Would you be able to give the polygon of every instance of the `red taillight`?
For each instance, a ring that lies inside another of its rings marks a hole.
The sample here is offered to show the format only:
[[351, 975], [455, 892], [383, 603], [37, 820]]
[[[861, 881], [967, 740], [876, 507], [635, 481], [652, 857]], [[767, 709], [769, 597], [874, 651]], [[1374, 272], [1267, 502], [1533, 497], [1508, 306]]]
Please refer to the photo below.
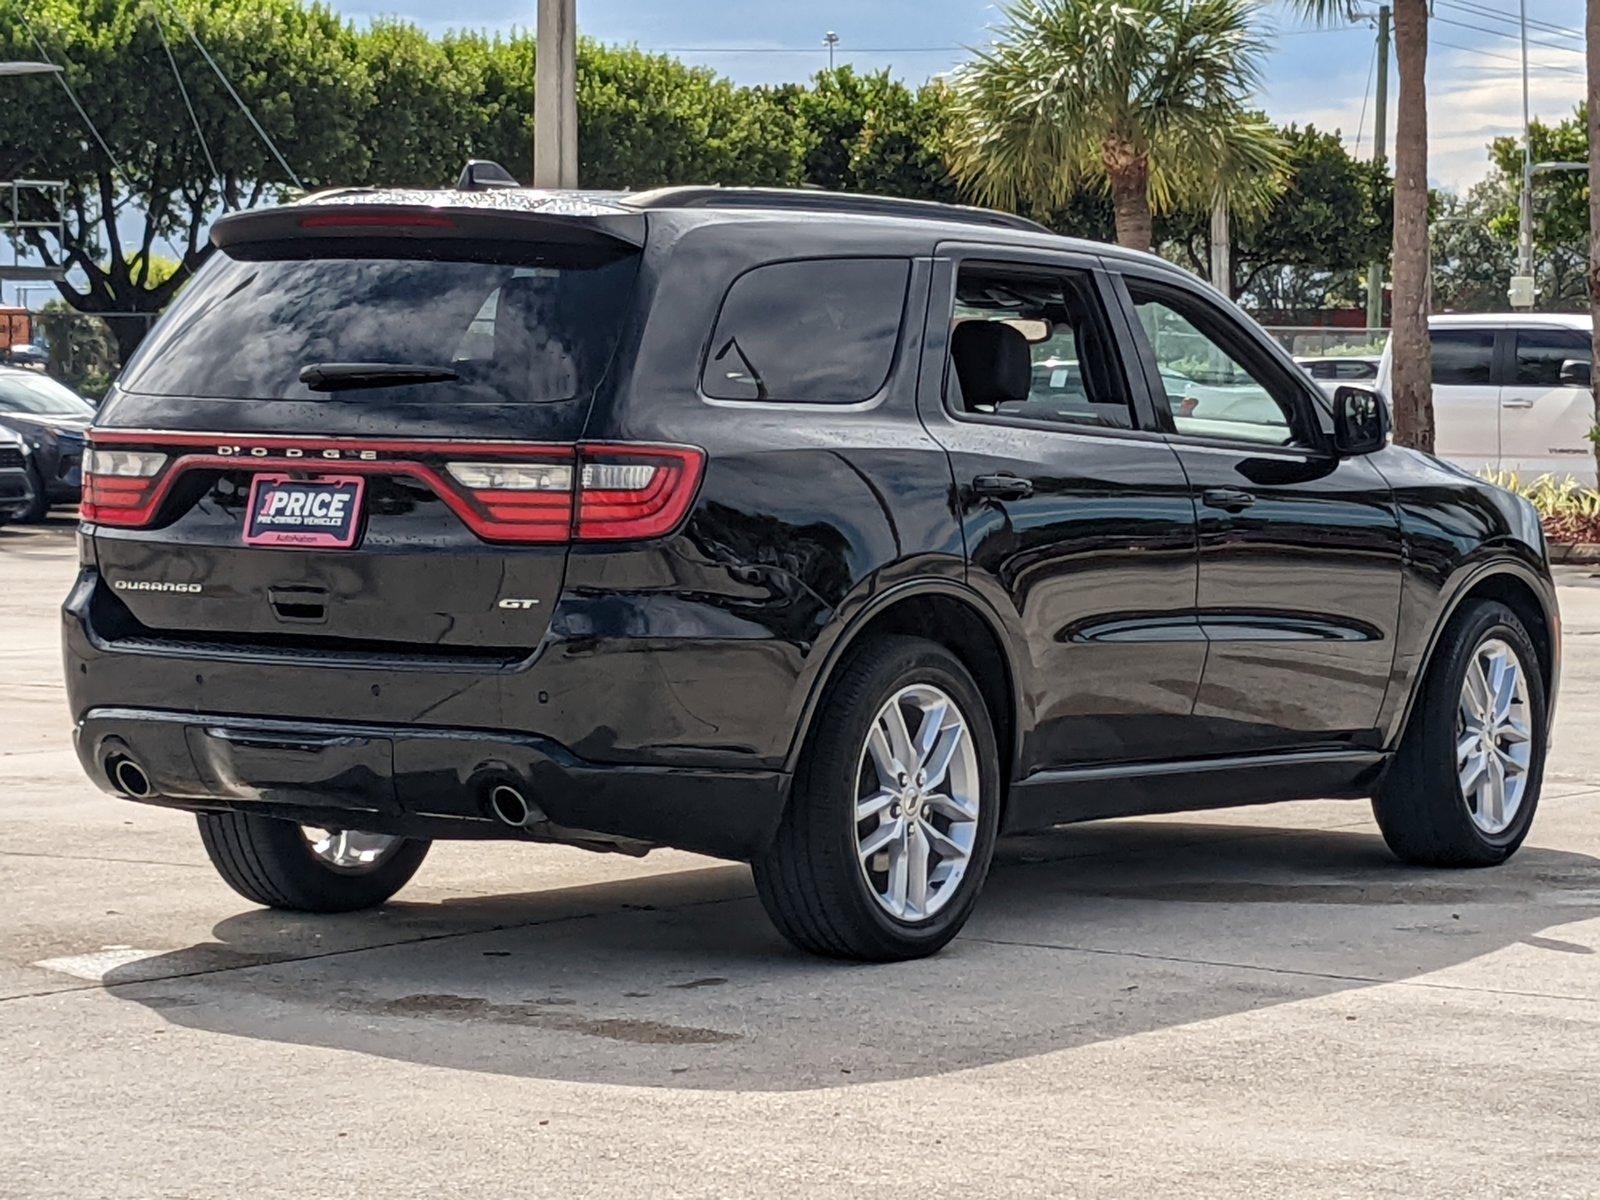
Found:
[[575, 532], [578, 541], [641, 540], [660, 536], [674, 529], [686, 514], [698, 490], [705, 455], [697, 449], [672, 447], [648, 448], [588, 445], [580, 447], [580, 475]]
[[474, 534], [486, 541], [515, 544], [554, 544], [575, 541], [641, 540], [663, 536], [677, 527], [693, 502], [703, 470], [705, 453], [692, 447], [621, 444], [556, 445], [435, 440], [297, 438], [284, 435], [257, 435], [247, 447], [217, 440], [231, 435], [94, 431], [85, 458], [81, 517], [86, 522], [126, 527], [150, 525], [178, 477], [193, 469], [389, 475], [416, 480], [437, 494]]
[[115, 526], [135, 527], [147, 524], [152, 517], [160, 497], [168, 456], [160, 452], [115, 450], [92, 447], [85, 454], [82, 466], [82, 494], [80, 504], [80, 516], [85, 521]]
[[673, 530], [686, 514], [698, 487], [705, 455], [694, 448], [587, 444], [568, 454], [537, 461], [462, 460], [449, 463], [446, 469], [452, 485], [472, 508], [462, 516], [478, 535], [490, 541], [535, 542], [642, 540], [661, 536]]

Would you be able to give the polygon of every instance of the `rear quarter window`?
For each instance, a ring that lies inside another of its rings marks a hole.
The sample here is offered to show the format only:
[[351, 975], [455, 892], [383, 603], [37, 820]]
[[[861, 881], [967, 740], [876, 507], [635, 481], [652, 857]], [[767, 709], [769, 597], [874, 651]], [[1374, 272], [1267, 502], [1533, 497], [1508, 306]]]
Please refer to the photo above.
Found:
[[908, 260], [860, 258], [802, 260], [767, 264], [744, 273], [730, 286], [715, 324], [700, 382], [705, 395], [719, 399], [839, 404], [863, 401], [879, 393], [889, 377], [900, 333], [909, 276]]

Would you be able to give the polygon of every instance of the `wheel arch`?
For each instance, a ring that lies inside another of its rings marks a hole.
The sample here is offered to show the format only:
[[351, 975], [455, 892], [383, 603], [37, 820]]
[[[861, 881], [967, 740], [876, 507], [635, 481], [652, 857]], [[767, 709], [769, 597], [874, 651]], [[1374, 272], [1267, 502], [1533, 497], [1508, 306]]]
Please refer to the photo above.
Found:
[[1554, 709], [1560, 666], [1560, 620], [1550, 583], [1516, 560], [1497, 559], [1480, 565], [1459, 581], [1442, 606], [1393, 733], [1395, 738], [1403, 736], [1446, 631], [1468, 603], [1480, 600], [1496, 601], [1511, 609], [1522, 623], [1539, 654], [1546, 699], [1548, 729]]
[[884, 592], [867, 604], [833, 640], [810, 688], [785, 763], [785, 770], [792, 773], [810, 736], [823, 699], [840, 666], [854, 647], [875, 636], [892, 633], [907, 634], [932, 640], [954, 653], [974, 677], [994, 722], [997, 745], [1002, 748], [1002, 789], [1008, 786], [1021, 755], [1021, 683], [1011, 637], [1002, 619], [978, 593], [959, 583], [947, 580], [929, 580], [904, 583]]

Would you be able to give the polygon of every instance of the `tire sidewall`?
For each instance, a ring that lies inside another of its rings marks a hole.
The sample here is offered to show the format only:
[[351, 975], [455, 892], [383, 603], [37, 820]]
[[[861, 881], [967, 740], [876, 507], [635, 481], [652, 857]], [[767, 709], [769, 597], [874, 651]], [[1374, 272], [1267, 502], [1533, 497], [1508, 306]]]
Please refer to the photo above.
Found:
[[[970, 675], [952, 655], [933, 644], [907, 641], [909, 653], [882, 664], [859, 702], [824, 734], [828, 746], [819, 746], [826, 766], [826, 775], [815, 780], [837, 801], [828, 806], [834, 817], [828, 831], [836, 852], [851, 865], [852, 894], [857, 920], [870, 926], [876, 938], [902, 943], [915, 954], [930, 953], [953, 938], [969, 916], [987, 875], [997, 835], [1000, 801], [1000, 780], [996, 742], [988, 709]], [[899, 920], [883, 909], [871, 891], [864, 872], [860, 868], [854, 814], [860, 759], [867, 737], [880, 709], [896, 692], [918, 683], [931, 684], [946, 693], [957, 705], [972, 737], [979, 774], [980, 811], [972, 855], [956, 894], [933, 917], [914, 922]]]

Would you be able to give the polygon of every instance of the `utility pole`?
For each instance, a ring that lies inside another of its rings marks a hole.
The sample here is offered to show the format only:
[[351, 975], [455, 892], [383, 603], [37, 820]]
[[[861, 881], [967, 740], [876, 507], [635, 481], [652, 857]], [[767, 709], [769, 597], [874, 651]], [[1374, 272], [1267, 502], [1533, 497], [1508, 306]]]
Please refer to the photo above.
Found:
[[[1381, 170], [1387, 163], [1387, 122], [1388, 76], [1390, 52], [1391, 8], [1386, 4], [1379, 7], [1377, 18], [1377, 47], [1374, 139], [1374, 162]], [[1370, 330], [1384, 327], [1384, 261], [1376, 258], [1368, 266], [1367, 325]]]
[[829, 57], [829, 69], [830, 73], [834, 70], [835, 62], [835, 47], [840, 43], [840, 36], [834, 31], [830, 30], [826, 32], [822, 43], [827, 49]]
[[538, 0], [536, 42], [533, 187], [542, 188], [576, 188], [578, 184], [576, 84], [576, 0]]
[[1533, 171], [1531, 137], [1526, 0], [1520, 0], [1520, 24], [1524, 158], [1519, 209], [1518, 277], [1512, 280], [1508, 296], [1514, 308], [1532, 308], [1536, 301], [1534, 269], [1532, 193]]

